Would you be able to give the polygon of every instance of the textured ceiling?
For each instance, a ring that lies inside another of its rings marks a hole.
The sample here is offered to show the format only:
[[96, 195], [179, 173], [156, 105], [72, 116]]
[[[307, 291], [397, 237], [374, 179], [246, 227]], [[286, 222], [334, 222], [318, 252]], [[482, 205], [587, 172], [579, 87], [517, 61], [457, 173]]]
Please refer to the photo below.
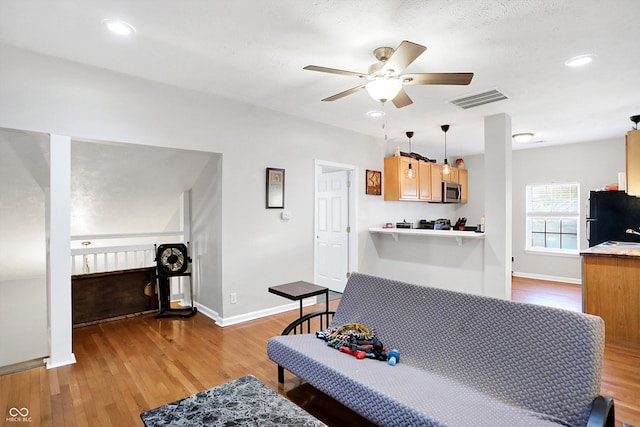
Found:
[[126, 144], [104, 143], [89, 143], [82, 141], [73, 141], [71, 148], [72, 157], [71, 170], [71, 235], [137, 233], [146, 233], [162, 231], [178, 231], [182, 228], [179, 219], [180, 195], [191, 189], [207, 163], [216, 155], [201, 152]]
[[[620, 138], [632, 127], [628, 116], [640, 113], [640, 87], [636, 80], [640, 66], [637, 43], [640, 38], [640, 10], [636, 0], [499, 0], [319, 1], [280, 0], [274, 3], [256, 0], [223, 1], [115, 0], [107, 2], [90, 1], [0, 0], [0, 42], [135, 76], [234, 99], [383, 138], [382, 121], [365, 117], [367, 111], [381, 108], [364, 91], [333, 102], [320, 102], [321, 99], [360, 84], [357, 78], [301, 70], [310, 64], [363, 72], [375, 61], [371, 51], [378, 46], [396, 46], [405, 39], [427, 46], [427, 51], [406, 70], [410, 72], [475, 72], [471, 86], [410, 86], [406, 90], [415, 103], [402, 109], [385, 106], [389, 145], [405, 142], [404, 131], [415, 130], [414, 144], [428, 155], [440, 154], [442, 139], [440, 124], [452, 124], [448, 137], [449, 151], [454, 154], [481, 153], [483, 145], [483, 116], [505, 112], [512, 117], [514, 132], [531, 131], [546, 144], [560, 144], [607, 138]], [[510, 99], [464, 111], [448, 103], [453, 99], [492, 89], [503, 91]], [[108, 35], [100, 21], [116, 17], [129, 21], [137, 30], [135, 37], [126, 40]], [[565, 67], [564, 60], [585, 53], [596, 54], [594, 62], [579, 70]]]

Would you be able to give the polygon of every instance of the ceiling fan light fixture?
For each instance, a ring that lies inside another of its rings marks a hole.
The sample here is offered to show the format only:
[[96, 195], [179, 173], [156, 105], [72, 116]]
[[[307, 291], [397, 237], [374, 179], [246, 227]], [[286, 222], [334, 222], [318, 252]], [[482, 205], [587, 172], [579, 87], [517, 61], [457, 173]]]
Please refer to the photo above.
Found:
[[384, 104], [385, 103], [395, 98], [402, 88], [402, 84], [400, 80], [393, 78], [379, 78], [371, 81], [365, 85], [366, 90], [373, 99]]
[[534, 134], [530, 132], [524, 132], [522, 133], [516, 133], [512, 135], [512, 137], [515, 142], [524, 144], [532, 141]]

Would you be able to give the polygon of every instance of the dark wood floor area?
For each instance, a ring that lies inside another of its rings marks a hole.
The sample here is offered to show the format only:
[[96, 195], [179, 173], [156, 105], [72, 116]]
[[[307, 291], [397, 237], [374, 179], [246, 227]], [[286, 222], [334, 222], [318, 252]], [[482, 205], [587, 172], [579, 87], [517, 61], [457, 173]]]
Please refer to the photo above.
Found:
[[[78, 360], [76, 364], [50, 370], [41, 367], [0, 377], [0, 426], [16, 425], [5, 421], [10, 408], [28, 408], [32, 426], [142, 426], [139, 413], [250, 373], [332, 426], [371, 425], [363, 419], [288, 373], [283, 387], [278, 385], [275, 365], [266, 356], [266, 340], [279, 332], [298, 315], [296, 310], [222, 329], [200, 313], [189, 319], [155, 319], [152, 314], [74, 329], [74, 352]], [[640, 347], [609, 344], [606, 349], [601, 393], [615, 398], [618, 426], [623, 422], [640, 427]], [[513, 296], [516, 300], [580, 310], [581, 292], [579, 286], [516, 278], [513, 284]], [[337, 300], [330, 303], [337, 306]]]

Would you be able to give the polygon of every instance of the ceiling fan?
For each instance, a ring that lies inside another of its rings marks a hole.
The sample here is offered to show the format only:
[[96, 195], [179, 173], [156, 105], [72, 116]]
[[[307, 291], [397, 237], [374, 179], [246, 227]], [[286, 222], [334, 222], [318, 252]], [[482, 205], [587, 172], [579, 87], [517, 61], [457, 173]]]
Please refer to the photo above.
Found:
[[426, 50], [424, 46], [405, 40], [395, 49], [388, 47], [378, 47], [372, 53], [378, 61], [370, 66], [367, 74], [312, 65], [308, 65], [303, 69], [314, 71], [357, 77], [368, 81], [367, 83], [360, 85], [326, 98], [321, 101], [334, 101], [364, 89], [376, 100], [384, 104], [390, 99], [398, 109], [414, 103], [402, 87], [406, 85], [469, 85], [474, 73], [401, 73]]

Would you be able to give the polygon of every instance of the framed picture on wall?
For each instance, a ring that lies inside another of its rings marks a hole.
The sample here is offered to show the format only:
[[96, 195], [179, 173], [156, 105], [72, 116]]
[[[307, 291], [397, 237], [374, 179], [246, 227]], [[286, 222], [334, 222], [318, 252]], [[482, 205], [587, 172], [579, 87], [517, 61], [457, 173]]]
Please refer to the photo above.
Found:
[[381, 171], [371, 170], [366, 170], [366, 194], [371, 195], [381, 195]]
[[266, 168], [266, 209], [276, 208], [283, 209], [284, 207], [284, 200], [285, 170], [276, 168]]

